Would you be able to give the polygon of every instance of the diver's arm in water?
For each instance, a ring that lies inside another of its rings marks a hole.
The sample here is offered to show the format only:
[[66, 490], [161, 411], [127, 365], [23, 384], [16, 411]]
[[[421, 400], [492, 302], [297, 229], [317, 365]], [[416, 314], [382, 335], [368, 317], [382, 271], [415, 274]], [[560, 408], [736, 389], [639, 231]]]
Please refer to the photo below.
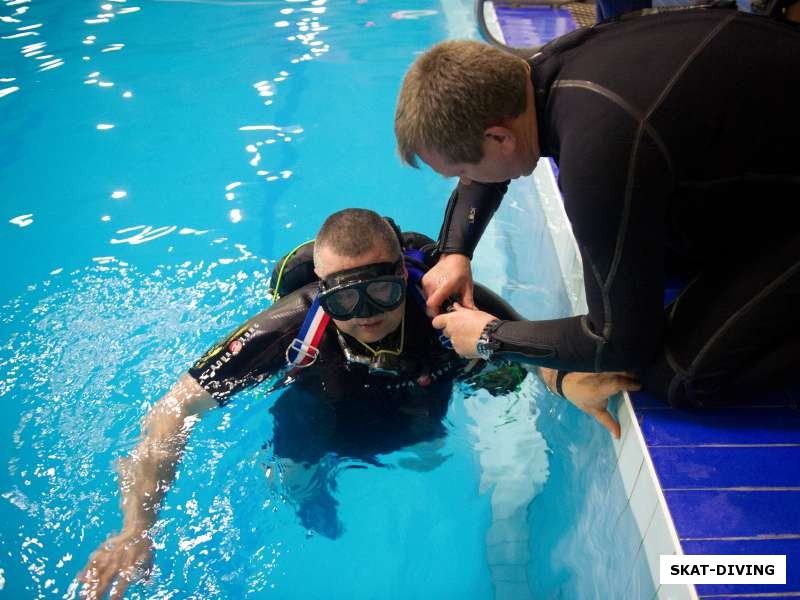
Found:
[[184, 375], [150, 410], [143, 421], [141, 441], [127, 458], [119, 461], [119, 478], [122, 497], [123, 527], [120, 533], [109, 537], [90, 557], [78, 580], [83, 583], [80, 598], [101, 598], [109, 591], [109, 598], [122, 598], [129, 584], [148, 574], [152, 565], [152, 543], [149, 536], [149, 530], [157, 520], [161, 501], [175, 479], [176, 470], [191, 430], [199, 417], [218, 404], [190, 375]]
[[285, 297], [238, 328], [224, 340], [211, 348], [150, 410], [143, 421], [142, 439], [130, 456], [119, 463], [119, 476], [122, 495], [123, 527], [120, 533], [109, 537], [90, 557], [78, 580], [82, 585], [81, 598], [101, 598], [108, 592], [110, 598], [121, 598], [130, 583], [148, 574], [152, 564], [152, 545], [148, 532], [157, 519], [161, 502], [174, 480], [177, 467], [193, 425], [210, 409], [226, 402], [230, 396], [275, 374], [285, 365], [284, 350], [298, 329], [309, 304], [305, 287]]

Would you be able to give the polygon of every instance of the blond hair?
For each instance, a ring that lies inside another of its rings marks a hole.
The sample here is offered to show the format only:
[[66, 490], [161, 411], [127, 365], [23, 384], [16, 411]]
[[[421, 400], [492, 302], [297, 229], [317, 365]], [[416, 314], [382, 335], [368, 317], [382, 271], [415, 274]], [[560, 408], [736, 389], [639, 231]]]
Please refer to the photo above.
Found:
[[504, 51], [476, 41], [456, 40], [437, 44], [418, 58], [406, 73], [399, 95], [395, 117], [395, 132], [401, 161], [417, 168], [417, 158], [420, 151], [433, 151], [452, 163], [478, 163], [483, 157], [484, 130], [489, 127], [502, 124], [522, 114], [526, 109], [529, 68], [524, 60]]

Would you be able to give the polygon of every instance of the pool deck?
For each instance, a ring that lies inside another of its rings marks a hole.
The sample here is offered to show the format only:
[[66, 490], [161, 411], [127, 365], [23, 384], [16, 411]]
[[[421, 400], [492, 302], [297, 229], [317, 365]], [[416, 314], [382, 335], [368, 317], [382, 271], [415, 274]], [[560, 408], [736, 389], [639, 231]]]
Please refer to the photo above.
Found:
[[787, 585], [696, 585], [699, 598], [800, 598], [800, 466], [800, 394], [787, 392], [755, 401], [749, 405], [698, 411], [676, 411], [644, 393], [632, 394], [634, 409], [685, 554], [782, 554], [787, 556]]
[[[696, 585], [698, 598], [732, 599], [737, 598], [800, 598], [800, 392], [799, 388], [757, 399], [750, 404], [698, 411], [677, 411], [642, 392], [630, 395], [635, 415], [684, 553], [689, 554], [770, 554], [787, 555], [787, 585]], [[540, 45], [575, 28], [576, 24], [569, 9], [547, 7], [526, 7], [494, 3], [496, 20], [508, 45], [518, 47]], [[667, 298], [676, 291], [667, 289]]]

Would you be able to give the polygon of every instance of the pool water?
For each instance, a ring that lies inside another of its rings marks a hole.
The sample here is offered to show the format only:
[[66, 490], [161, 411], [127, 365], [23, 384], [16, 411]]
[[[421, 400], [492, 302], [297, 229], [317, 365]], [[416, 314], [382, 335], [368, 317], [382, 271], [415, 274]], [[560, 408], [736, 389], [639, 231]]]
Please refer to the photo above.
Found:
[[[209, 345], [267, 304], [267, 279], [277, 257], [313, 235], [328, 212], [363, 205], [395, 218], [402, 227], [436, 236], [451, 184], [430, 172], [403, 168], [393, 152], [392, 113], [402, 73], [418, 52], [455, 32], [468, 36], [468, 3], [296, 0], [165, 0], [145, 1], [5, 0], [0, 9], [0, 245], [0, 493], [0, 596], [12, 598], [77, 597], [73, 578], [97, 545], [121, 525], [115, 462], [133, 449], [146, 411]], [[624, 500], [620, 486], [608, 482], [615, 463], [606, 434], [529, 377], [520, 390], [500, 398], [455, 391], [442, 440], [377, 457], [376, 464], [326, 456], [303, 491], [334, 503], [343, 532], [336, 540], [302, 526], [296, 514], [297, 492], [283, 487], [271, 445], [273, 397], [251, 389], [197, 425], [154, 532], [157, 568], [151, 581], [130, 587], [131, 598], [366, 598], [619, 597], [631, 587], [616, 580], [626, 558], [614, 535], [627, 527], [608, 506]], [[479, 276], [494, 283], [530, 317], [559, 316], [570, 310], [551, 248], [543, 241], [536, 259], [543, 267], [538, 279], [526, 280], [494, 257], [488, 239]], [[501, 225], [539, 218], [511, 197], [497, 218]]]

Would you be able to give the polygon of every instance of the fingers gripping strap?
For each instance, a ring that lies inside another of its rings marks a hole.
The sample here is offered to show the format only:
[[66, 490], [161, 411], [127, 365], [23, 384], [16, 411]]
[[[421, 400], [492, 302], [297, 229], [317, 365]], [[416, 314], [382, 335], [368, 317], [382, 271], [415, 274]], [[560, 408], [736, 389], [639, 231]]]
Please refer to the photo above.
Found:
[[[425, 297], [421, 287], [418, 281], [421, 281], [421, 276], [416, 282], [412, 276], [408, 288], [410, 294], [422, 309], [424, 311], [427, 309]], [[444, 349], [452, 349], [452, 344], [450, 339], [443, 334], [439, 334], [438, 340]], [[412, 273], [410, 269], [408, 273]]]
[[405, 264], [409, 277], [409, 281], [416, 286], [420, 286], [425, 273], [418, 265], [423, 264], [421, 260], [408, 260], [408, 258], [414, 259], [414, 256], [410, 256], [407, 250]]
[[[424, 273], [421, 269], [417, 268], [406, 260], [406, 267], [409, 274], [409, 282], [408, 289], [410, 294], [421, 308], [424, 312], [427, 308], [426, 299], [421, 284]], [[447, 349], [452, 349], [452, 344], [450, 339], [443, 334], [438, 336], [438, 340], [443, 347]], [[407, 257], [410, 253], [406, 250]]]

